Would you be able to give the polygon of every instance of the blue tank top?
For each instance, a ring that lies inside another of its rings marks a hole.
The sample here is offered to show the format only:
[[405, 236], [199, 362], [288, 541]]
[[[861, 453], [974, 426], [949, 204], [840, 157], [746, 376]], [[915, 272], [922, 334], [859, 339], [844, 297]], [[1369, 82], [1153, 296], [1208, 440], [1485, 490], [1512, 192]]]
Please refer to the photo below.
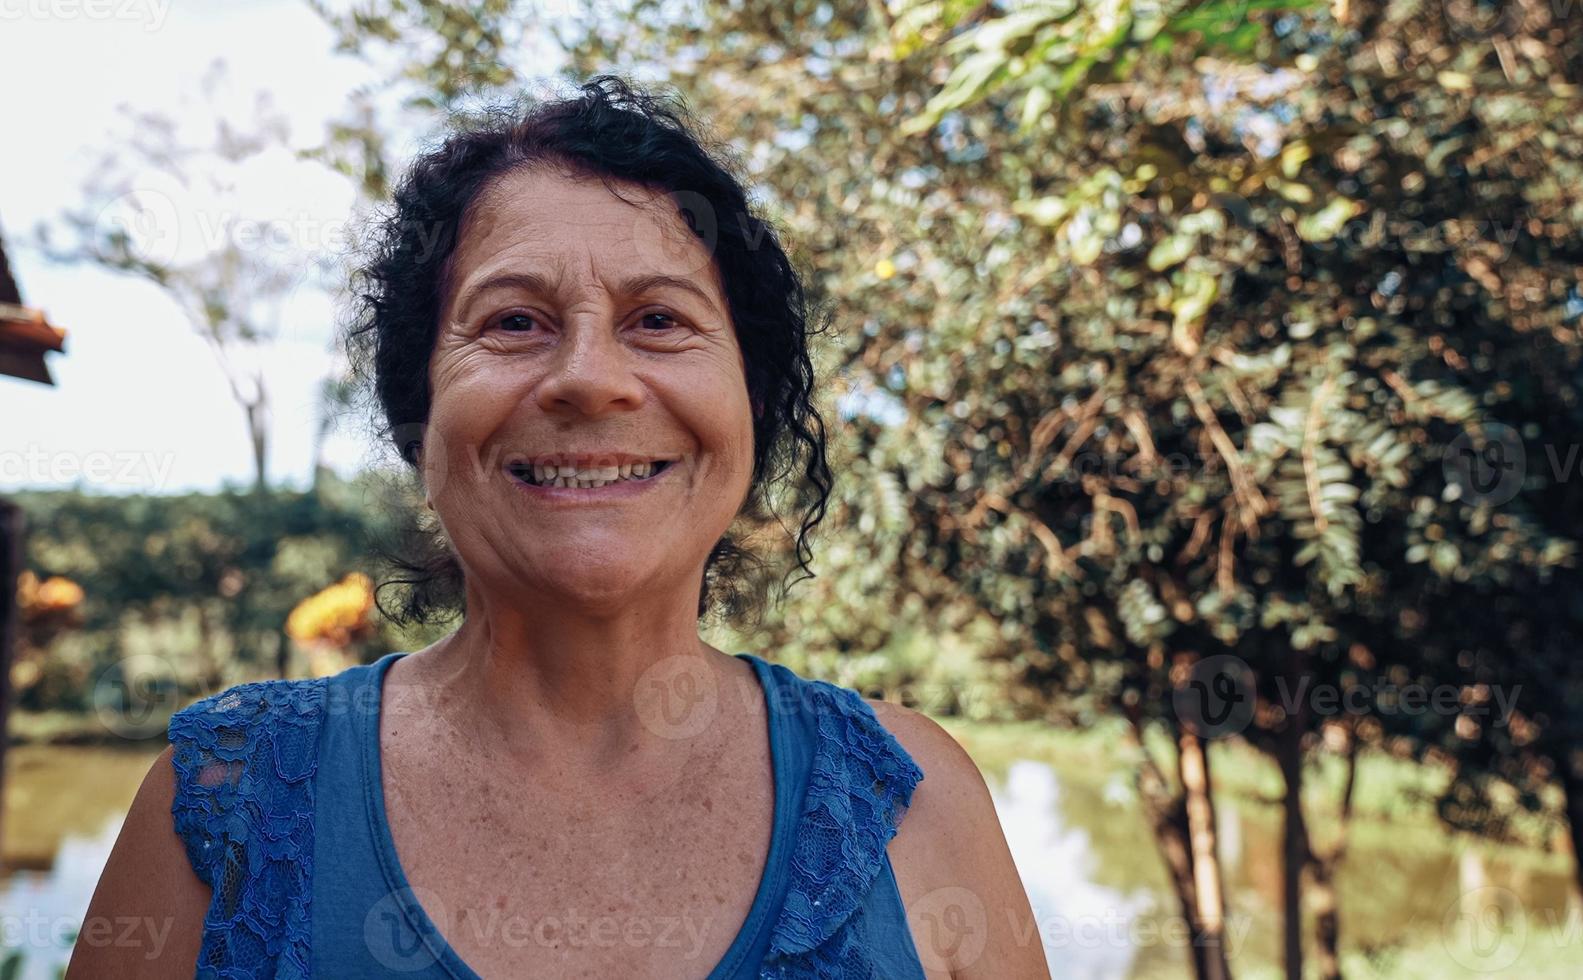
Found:
[[[168, 728], [177, 780], [172, 816], [195, 873], [213, 889], [196, 970], [198, 978], [409, 977], [415, 980], [475, 980], [478, 976], [445, 941], [447, 920], [435, 896], [410, 885], [397, 858], [383, 802], [378, 733], [383, 676], [401, 651], [323, 679], [252, 681], [209, 696], [175, 713]], [[803, 677], [751, 654], [739, 653], [753, 667], [766, 699], [775, 790], [773, 830], [763, 873], [747, 919], [708, 980], [847, 977], [925, 980], [886, 849], [923, 773], [855, 691]], [[664, 918], [649, 923], [657, 943]]]

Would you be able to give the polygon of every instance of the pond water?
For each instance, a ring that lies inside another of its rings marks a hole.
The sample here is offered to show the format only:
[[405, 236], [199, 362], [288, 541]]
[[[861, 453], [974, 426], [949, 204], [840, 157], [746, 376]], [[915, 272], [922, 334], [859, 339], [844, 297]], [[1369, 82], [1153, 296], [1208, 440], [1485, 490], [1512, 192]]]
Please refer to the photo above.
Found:
[[[1482, 977], [1521, 975], [1527, 980], [1583, 976], [1583, 916], [1572, 901], [1569, 878], [1553, 862], [1536, 870], [1532, 862], [1508, 861], [1440, 835], [1394, 838], [1388, 832], [1357, 835], [1340, 878], [1344, 942], [1364, 968], [1348, 967], [1350, 976]], [[1039, 933], [1055, 980], [1148, 980], [1189, 976], [1187, 941], [1157, 851], [1125, 780], [1114, 774], [1059, 772], [1043, 762], [1020, 761], [987, 775], [1003, 828], [1036, 914]], [[70, 944], [119, 829], [124, 798], [107, 807], [84, 801], [76, 822], [92, 820], [100, 831], [66, 835], [47, 870], [17, 871], [0, 883], [0, 939], [8, 951], [26, 950], [17, 980], [56, 980], [68, 960]], [[1277, 976], [1280, 928], [1279, 826], [1272, 807], [1220, 806], [1219, 817], [1229, 903], [1227, 942], [1239, 978]], [[82, 770], [93, 751], [61, 746], [46, 750], [59, 766], [76, 767], [77, 785], [95, 785], [92, 773]], [[7, 819], [27, 821], [15, 807]], [[1457, 931], [1471, 922], [1472, 935]]]
[[[51, 869], [17, 871], [0, 882], [0, 908], [4, 934], [0, 938], [7, 953], [23, 951], [16, 980], [53, 980], [64, 972], [74, 938], [119, 831], [124, 815], [116, 812], [105, 819], [99, 832], [88, 836], [67, 835], [62, 841]], [[7, 957], [0, 954], [0, 963]]]
[[[1501, 848], [1440, 832], [1393, 833], [1389, 826], [1359, 824], [1338, 877], [1343, 945], [1348, 977], [1523, 977], [1527, 980], [1572, 980], [1583, 975], [1583, 911], [1576, 901], [1569, 860]], [[1134, 800], [1129, 780], [1116, 773], [1058, 772], [1045, 763], [1023, 761], [987, 775], [1007, 838], [1036, 914], [1052, 975], [1059, 980], [1189, 977], [1189, 939], [1155, 843]], [[1281, 976], [1281, 827], [1277, 808], [1235, 802], [1216, 807], [1228, 907], [1226, 937], [1234, 971], [1239, 978]]]

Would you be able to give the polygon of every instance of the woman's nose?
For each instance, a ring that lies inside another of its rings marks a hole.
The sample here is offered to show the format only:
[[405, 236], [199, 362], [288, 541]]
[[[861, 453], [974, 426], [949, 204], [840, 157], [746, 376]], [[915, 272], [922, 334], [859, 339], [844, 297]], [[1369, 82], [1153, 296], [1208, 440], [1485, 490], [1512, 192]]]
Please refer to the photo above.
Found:
[[585, 317], [569, 321], [565, 326], [537, 388], [539, 406], [548, 413], [565, 413], [571, 411], [590, 416], [636, 408], [642, 397], [642, 387], [632, 368], [632, 354], [616, 335], [616, 329], [604, 318]]

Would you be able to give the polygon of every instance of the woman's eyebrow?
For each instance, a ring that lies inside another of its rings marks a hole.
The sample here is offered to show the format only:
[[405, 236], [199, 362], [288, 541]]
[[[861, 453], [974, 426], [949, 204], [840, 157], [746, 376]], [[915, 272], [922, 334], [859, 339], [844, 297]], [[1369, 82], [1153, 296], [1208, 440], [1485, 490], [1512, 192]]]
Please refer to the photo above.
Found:
[[478, 296], [492, 289], [501, 288], [515, 288], [547, 295], [553, 294], [555, 285], [547, 278], [531, 272], [500, 272], [492, 275], [468, 287], [458, 300], [458, 309], [462, 310], [464, 316]]
[[[688, 278], [667, 274], [656, 273], [633, 276], [616, 283], [616, 291], [625, 296], [671, 288], [689, 292], [705, 302], [716, 313], [720, 312], [715, 299], [702, 287]], [[459, 306], [465, 311], [478, 295], [495, 288], [516, 288], [547, 295], [554, 294], [558, 281], [553, 283], [548, 278], [532, 272], [502, 272], [493, 275], [471, 286], [461, 298]]]
[[702, 287], [690, 279], [666, 274], [648, 274], [631, 277], [617, 284], [618, 291], [626, 295], [630, 295], [670, 288], [678, 289], [692, 293], [707, 304], [716, 312], [720, 312], [713, 297]]

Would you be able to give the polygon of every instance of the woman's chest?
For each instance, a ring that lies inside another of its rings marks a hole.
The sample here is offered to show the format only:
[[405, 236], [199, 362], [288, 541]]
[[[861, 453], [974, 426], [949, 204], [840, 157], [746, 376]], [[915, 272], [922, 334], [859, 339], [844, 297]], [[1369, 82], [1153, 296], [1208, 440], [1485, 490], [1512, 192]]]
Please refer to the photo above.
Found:
[[582, 785], [501, 772], [396, 738], [387, 744], [383, 790], [390, 837], [399, 867], [440, 937], [466, 965], [484, 977], [707, 977], [731, 948], [755, 903], [770, 846], [775, 800], [767, 748], [759, 759], [748, 746], [738, 746], [735, 758], [705, 757], [635, 788], [593, 779]]

